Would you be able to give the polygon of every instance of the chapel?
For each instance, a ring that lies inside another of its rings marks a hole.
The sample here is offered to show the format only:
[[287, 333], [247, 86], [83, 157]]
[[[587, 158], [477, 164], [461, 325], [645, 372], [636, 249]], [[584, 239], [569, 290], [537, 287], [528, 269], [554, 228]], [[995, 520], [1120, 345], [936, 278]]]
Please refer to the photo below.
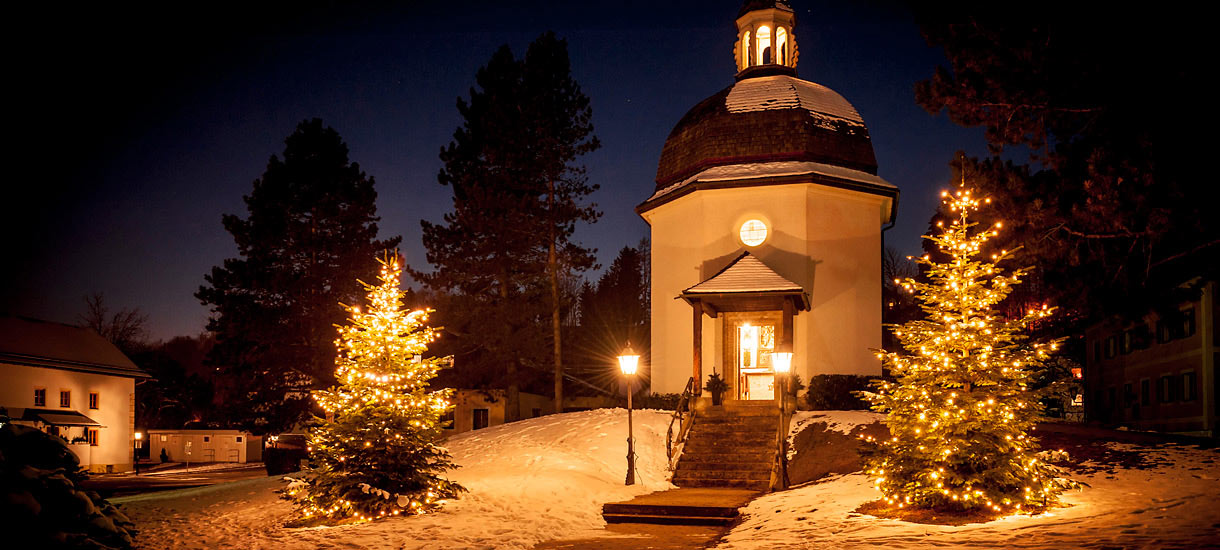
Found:
[[734, 83], [693, 106], [676, 124], [661, 150], [654, 193], [636, 208], [651, 230], [651, 317], [652, 391], [679, 393], [692, 378], [696, 395], [715, 371], [729, 384], [725, 400], [770, 401], [777, 399], [775, 353], [790, 353], [790, 370], [806, 381], [818, 374], [880, 375], [880, 363], [872, 351], [881, 347], [881, 277], [882, 231], [894, 222], [899, 190], [877, 175], [877, 164], [865, 121], [849, 101], [828, 87], [797, 78], [798, 34], [795, 13], [786, 1], [748, 0], [737, 15], [733, 51], [736, 73]]

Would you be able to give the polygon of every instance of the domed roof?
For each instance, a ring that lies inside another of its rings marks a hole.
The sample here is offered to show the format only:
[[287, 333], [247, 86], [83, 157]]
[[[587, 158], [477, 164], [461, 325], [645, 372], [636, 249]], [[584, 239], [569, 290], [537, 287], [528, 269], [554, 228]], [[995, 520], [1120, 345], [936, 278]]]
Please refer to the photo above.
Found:
[[743, 75], [741, 80], [694, 106], [672, 130], [662, 150], [656, 179], [658, 191], [707, 168], [726, 165], [783, 161], [809, 161], [847, 168], [875, 175], [878, 170], [867, 128], [856, 109], [840, 95], [827, 87], [786, 74], [764, 74], [754, 71]]

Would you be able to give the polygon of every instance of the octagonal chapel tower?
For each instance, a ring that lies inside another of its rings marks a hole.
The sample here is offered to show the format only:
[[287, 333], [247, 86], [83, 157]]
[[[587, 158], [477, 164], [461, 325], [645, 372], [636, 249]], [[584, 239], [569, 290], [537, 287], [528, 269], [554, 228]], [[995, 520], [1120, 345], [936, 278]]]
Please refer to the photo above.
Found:
[[860, 115], [846, 99], [823, 85], [795, 78], [798, 53], [794, 11], [784, 1], [746, 1], [736, 20], [738, 34], [733, 49], [738, 70], [735, 83], [694, 106], [673, 128], [661, 153], [654, 194], [636, 208], [652, 229], [652, 389], [657, 392], [680, 392], [692, 376], [698, 392], [714, 369], [730, 384], [725, 400], [775, 400], [773, 351], [792, 351], [792, 371], [807, 381], [816, 374], [880, 375], [880, 364], [871, 350], [881, 346], [881, 230], [894, 220], [898, 189], [879, 177], [868, 131]]

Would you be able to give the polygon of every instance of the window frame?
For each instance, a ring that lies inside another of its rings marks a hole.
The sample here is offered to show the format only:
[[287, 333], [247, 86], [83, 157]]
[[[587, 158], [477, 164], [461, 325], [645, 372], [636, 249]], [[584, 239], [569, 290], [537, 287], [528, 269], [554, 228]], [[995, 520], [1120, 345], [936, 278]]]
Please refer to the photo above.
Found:
[[61, 389], [60, 391], [59, 408], [71, 408], [71, 389]]
[[1139, 402], [1141, 406], [1151, 406], [1151, 382], [1149, 378], [1140, 379], [1140, 389]]
[[[474, 408], [472, 411], [472, 430], [484, 429], [485, 428], [490, 427], [490, 412], [488, 408]], [[480, 427], [480, 417], [481, 415], [482, 425]]]
[[1198, 400], [1198, 377], [1194, 370], [1183, 371], [1180, 375], [1181, 380], [1182, 400], [1188, 402]]
[[99, 446], [99, 442], [100, 438], [99, 429], [95, 428], [86, 428], [86, 437], [90, 446]]
[[89, 401], [88, 406], [90, 410], [96, 410], [100, 409], [100, 392], [89, 392]]
[[34, 387], [34, 395], [33, 399], [35, 407], [46, 407], [47, 391], [45, 387]]

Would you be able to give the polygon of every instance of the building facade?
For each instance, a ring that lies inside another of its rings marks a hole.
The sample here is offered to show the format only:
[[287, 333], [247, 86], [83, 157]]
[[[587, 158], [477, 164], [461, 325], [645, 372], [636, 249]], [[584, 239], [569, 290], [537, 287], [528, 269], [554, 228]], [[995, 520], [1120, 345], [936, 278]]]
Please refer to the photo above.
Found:
[[1085, 334], [1088, 355], [1085, 368], [1086, 386], [1090, 389], [1089, 419], [1110, 425], [1124, 426], [1134, 429], [1216, 436], [1218, 427], [1220, 383], [1216, 376], [1218, 330], [1217, 325], [1216, 281], [1202, 282], [1198, 299], [1177, 304], [1176, 312], [1151, 312], [1137, 320], [1112, 318], [1089, 327]]
[[894, 221], [899, 190], [876, 175], [877, 167], [867, 127], [854, 106], [832, 89], [795, 77], [798, 53], [794, 12], [786, 3], [750, 1], [739, 11], [733, 50], [737, 65], [736, 83], [695, 105], [675, 126], [661, 151], [654, 194], [636, 208], [651, 227], [652, 387], [655, 392], [681, 392], [691, 377], [698, 392], [712, 372], [720, 373], [730, 386], [726, 399], [775, 399], [773, 352], [792, 352], [792, 371], [807, 380], [817, 374], [880, 375], [880, 364], [873, 352], [881, 344], [881, 270], [882, 228]]
[[131, 470], [133, 466], [135, 399], [135, 380], [149, 377], [112, 344], [90, 329], [16, 317], [0, 317], [0, 403], [13, 422], [32, 426], [63, 438], [80, 460], [81, 466], [93, 472], [119, 472]]
[[263, 438], [245, 431], [217, 429], [150, 429], [147, 436], [148, 440], [149, 456], [154, 461], [160, 460], [163, 450], [167, 462], [193, 463], [198, 462], [233, 462], [237, 463], [258, 462], [262, 460]]

